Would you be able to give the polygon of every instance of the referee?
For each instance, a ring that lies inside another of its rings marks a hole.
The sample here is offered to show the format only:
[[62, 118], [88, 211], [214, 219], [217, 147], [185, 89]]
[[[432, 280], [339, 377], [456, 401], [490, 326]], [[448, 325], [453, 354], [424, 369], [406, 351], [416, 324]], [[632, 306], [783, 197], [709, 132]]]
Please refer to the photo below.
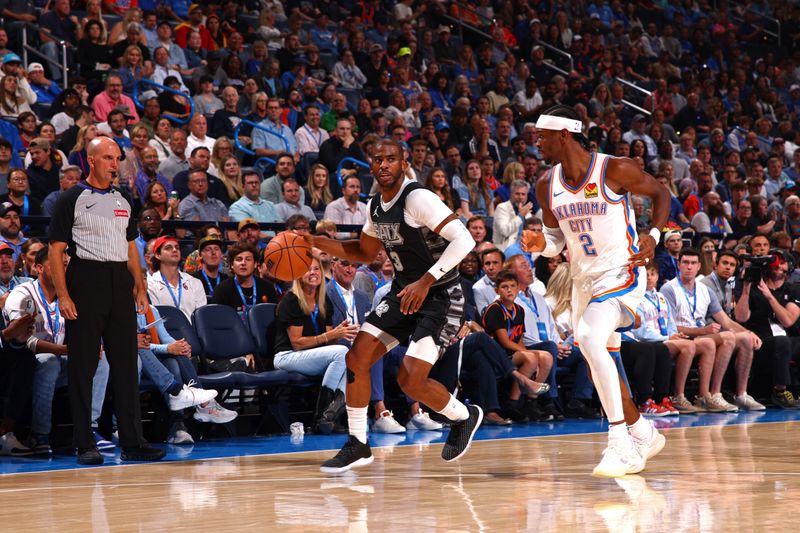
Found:
[[[142, 436], [137, 364], [137, 332], [136, 311], [144, 313], [147, 297], [136, 246], [137, 228], [131, 217], [131, 206], [124, 196], [110, 184], [117, 177], [121, 153], [117, 143], [107, 137], [98, 137], [90, 142], [87, 150], [90, 172], [87, 180], [62, 193], [56, 204], [49, 229], [49, 259], [59, 308], [66, 321], [66, 334], [70, 401], [74, 427], [73, 441], [78, 453], [77, 463], [82, 464], [103, 464], [103, 458], [97, 450], [91, 428], [91, 397], [92, 383], [102, 345], [110, 366], [121, 447], [121, 459], [129, 461], [149, 461], [162, 459], [166, 452], [149, 446]], [[65, 271], [65, 251], [71, 257], [69, 265]]]

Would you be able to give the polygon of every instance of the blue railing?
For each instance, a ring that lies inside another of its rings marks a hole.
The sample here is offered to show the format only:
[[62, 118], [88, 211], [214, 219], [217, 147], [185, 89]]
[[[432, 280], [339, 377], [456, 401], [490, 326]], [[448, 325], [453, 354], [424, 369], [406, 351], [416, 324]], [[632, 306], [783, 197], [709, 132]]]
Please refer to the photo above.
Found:
[[[339, 163], [336, 172], [337, 179], [339, 184], [340, 190], [343, 189], [343, 181], [341, 175], [342, 168], [345, 163], [350, 162], [355, 164], [360, 167], [368, 169], [370, 168], [369, 164], [363, 161], [350, 157], [344, 157]], [[362, 191], [362, 196], [367, 196], [363, 193]]]
[[133, 95], [132, 99], [137, 109], [142, 110], [144, 109], [144, 105], [140, 102], [139, 96], [139, 84], [146, 84], [162, 90], [183, 96], [187, 99], [190, 107], [189, 114], [184, 120], [170, 115], [162, 114], [163, 117], [177, 124], [183, 125], [188, 124], [195, 113], [195, 107], [192, 97], [185, 93], [151, 81], [146, 79], [139, 79], [134, 85]]
[[[242, 125], [249, 125], [256, 129], [258, 129], [281, 139], [287, 152], [291, 152], [289, 141], [285, 136], [257, 123], [247, 120], [241, 120], [234, 130], [234, 144], [236, 148], [249, 155], [256, 156], [256, 152], [240, 143], [239, 138], [239, 131]], [[275, 161], [270, 158], [266, 158], [269, 160], [275, 165]]]

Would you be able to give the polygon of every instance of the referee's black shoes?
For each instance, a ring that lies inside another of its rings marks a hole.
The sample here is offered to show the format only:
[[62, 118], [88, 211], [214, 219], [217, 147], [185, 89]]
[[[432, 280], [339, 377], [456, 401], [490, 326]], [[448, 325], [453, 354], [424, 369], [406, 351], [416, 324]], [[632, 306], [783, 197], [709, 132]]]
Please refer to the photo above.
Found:
[[166, 451], [162, 449], [151, 447], [148, 443], [142, 446], [130, 448], [123, 448], [121, 455], [121, 459], [124, 461], [135, 461], [139, 462], [156, 461], [160, 460], [165, 457]]
[[457, 460], [467, 452], [475, 433], [483, 420], [483, 411], [479, 406], [470, 404], [466, 406], [470, 414], [467, 419], [457, 422], [452, 425], [445, 444], [442, 450], [442, 458], [448, 462]]
[[104, 460], [103, 456], [101, 455], [96, 447], [81, 449], [80, 447], [77, 452], [77, 463], [80, 465], [99, 465], [103, 464]]

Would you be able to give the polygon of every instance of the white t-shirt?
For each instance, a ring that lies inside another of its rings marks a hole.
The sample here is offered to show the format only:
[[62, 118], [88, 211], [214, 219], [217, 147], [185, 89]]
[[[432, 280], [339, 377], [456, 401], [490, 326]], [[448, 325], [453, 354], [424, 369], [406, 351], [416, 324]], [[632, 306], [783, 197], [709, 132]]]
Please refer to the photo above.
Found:
[[669, 304], [676, 326], [691, 327], [704, 327], [706, 323], [706, 316], [715, 314], [722, 309], [716, 295], [704, 284], [695, 281], [693, 290], [687, 290], [681, 285], [679, 276], [663, 284], [661, 292]]
[[[8, 321], [18, 318], [23, 314], [22, 303], [25, 298], [31, 298], [36, 305], [37, 313], [33, 336], [39, 339], [58, 344], [64, 344], [65, 338], [65, 320], [58, 310], [57, 300], [50, 304], [42, 299], [39, 289], [38, 279], [18, 285], [8, 295], [3, 311]], [[46, 319], [49, 314], [50, 320]]]

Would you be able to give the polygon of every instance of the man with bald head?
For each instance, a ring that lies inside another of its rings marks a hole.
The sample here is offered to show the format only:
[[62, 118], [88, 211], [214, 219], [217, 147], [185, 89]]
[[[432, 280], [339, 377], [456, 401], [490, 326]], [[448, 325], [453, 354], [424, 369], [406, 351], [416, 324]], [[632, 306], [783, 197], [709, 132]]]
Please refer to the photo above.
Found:
[[[210, 130], [211, 135], [216, 138], [225, 137], [232, 140], [234, 136], [234, 130], [243, 118], [237, 111], [240, 98], [238, 91], [232, 86], [228, 86], [223, 89], [222, 94], [222, 99], [224, 103], [224, 108], [216, 111], [211, 119]], [[239, 139], [242, 144], [249, 145], [250, 139], [240, 135]]]
[[203, 114], [195, 114], [191, 119], [189, 123], [189, 130], [190, 134], [187, 139], [187, 146], [186, 151], [190, 153], [197, 147], [200, 146], [206, 147], [210, 152], [212, 149], [216, 139], [207, 135], [208, 131], [208, 125], [207, 120]]
[[66, 321], [66, 340], [69, 356], [68, 367], [70, 402], [74, 427], [73, 443], [78, 453], [78, 464], [102, 464], [103, 458], [97, 450], [91, 426], [91, 402], [92, 382], [101, 351], [105, 352], [111, 371], [123, 461], [149, 461], [162, 459], [166, 452], [149, 446], [143, 438], [139, 400], [137, 358], [137, 312], [145, 313], [148, 302], [135, 241], [138, 234], [131, 207], [125, 196], [110, 184], [118, 177], [121, 153], [118, 144], [108, 137], [97, 137], [89, 143], [87, 151], [90, 171], [87, 180], [63, 192], [56, 205], [49, 229], [49, 262], [57, 297], [57, 309]]

